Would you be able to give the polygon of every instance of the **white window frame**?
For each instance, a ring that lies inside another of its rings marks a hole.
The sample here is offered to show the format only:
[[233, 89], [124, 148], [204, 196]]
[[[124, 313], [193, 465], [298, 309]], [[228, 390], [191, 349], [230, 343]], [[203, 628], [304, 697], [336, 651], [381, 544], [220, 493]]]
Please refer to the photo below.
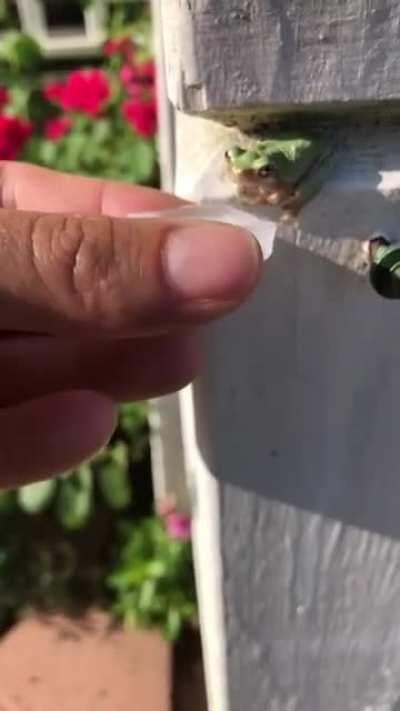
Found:
[[49, 30], [42, 0], [15, 0], [20, 18], [21, 30], [33, 36], [40, 46], [45, 57], [50, 58], [66, 58], [80, 56], [92, 56], [98, 54], [106, 38], [106, 31], [107, 3], [102, 0], [96, 0], [87, 8], [83, 10], [84, 24], [84, 33], [69, 34], [64, 36], [52, 34]]

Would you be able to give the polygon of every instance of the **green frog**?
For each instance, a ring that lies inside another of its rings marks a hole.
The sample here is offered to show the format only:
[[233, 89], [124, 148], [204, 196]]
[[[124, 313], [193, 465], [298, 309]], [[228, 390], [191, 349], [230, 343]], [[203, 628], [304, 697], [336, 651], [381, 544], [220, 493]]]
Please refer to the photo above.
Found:
[[321, 139], [309, 137], [281, 136], [276, 139], [255, 140], [248, 148], [234, 146], [225, 154], [231, 177], [238, 185], [238, 196], [242, 201], [252, 204], [263, 204], [282, 207], [284, 217], [291, 218], [296, 216], [304, 204], [314, 197], [321, 187], [330, 167], [330, 159], [333, 147]]

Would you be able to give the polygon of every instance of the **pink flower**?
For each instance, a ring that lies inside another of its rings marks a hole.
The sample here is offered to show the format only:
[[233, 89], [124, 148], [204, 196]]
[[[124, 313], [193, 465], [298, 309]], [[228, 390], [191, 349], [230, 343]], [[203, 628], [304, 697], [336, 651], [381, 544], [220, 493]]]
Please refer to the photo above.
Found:
[[189, 516], [183, 513], [173, 512], [166, 515], [165, 520], [167, 531], [170, 537], [179, 540], [186, 541], [190, 540], [191, 534], [191, 520]]
[[0, 159], [5, 160], [13, 160], [17, 158], [33, 131], [33, 127], [31, 123], [16, 117], [0, 115]]
[[122, 109], [123, 115], [127, 121], [131, 124], [135, 131], [140, 135], [146, 138], [154, 136], [157, 126], [157, 119], [156, 104], [154, 99], [144, 102], [140, 102], [135, 99], [131, 99], [124, 102]]
[[1, 111], [8, 102], [9, 98], [9, 93], [6, 87], [2, 86], [0, 86], [0, 109]]
[[70, 73], [65, 84], [59, 82], [55, 82], [47, 86], [44, 91], [46, 97], [66, 110], [77, 111], [94, 116], [99, 114], [108, 100], [110, 95], [110, 88], [107, 76], [102, 70], [96, 69], [87, 70], [77, 70]]
[[68, 134], [72, 127], [73, 123], [71, 119], [66, 116], [62, 116], [54, 119], [50, 119], [46, 122], [44, 130], [45, 137], [49, 140], [56, 141], [60, 139], [67, 134]]

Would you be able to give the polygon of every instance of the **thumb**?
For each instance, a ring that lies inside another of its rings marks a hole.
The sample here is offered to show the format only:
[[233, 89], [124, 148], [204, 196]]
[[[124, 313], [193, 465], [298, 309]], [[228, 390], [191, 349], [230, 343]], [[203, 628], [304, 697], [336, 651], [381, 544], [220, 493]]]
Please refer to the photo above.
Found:
[[0, 329], [96, 335], [145, 335], [210, 320], [238, 306], [254, 288], [260, 275], [262, 260], [261, 253], [256, 240], [243, 229], [217, 223], [176, 219], [116, 218], [34, 213], [0, 209], [0, 289], [2, 296], [0, 307]]

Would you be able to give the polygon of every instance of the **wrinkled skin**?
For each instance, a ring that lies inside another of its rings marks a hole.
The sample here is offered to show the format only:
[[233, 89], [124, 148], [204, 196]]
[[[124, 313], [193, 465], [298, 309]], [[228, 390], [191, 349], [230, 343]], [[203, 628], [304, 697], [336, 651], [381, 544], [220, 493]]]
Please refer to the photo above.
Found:
[[[13, 486], [72, 468], [104, 445], [114, 431], [117, 402], [151, 397], [181, 388], [195, 377], [199, 362], [197, 335], [200, 326], [238, 307], [254, 289], [261, 272], [262, 258], [255, 240], [241, 228], [201, 221], [139, 218], [141, 212], [162, 210], [180, 205], [179, 199], [155, 190], [57, 173], [27, 165], [7, 162], [0, 166], [0, 487]], [[137, 213], [137, 219], [124, 218], [128, 213]]]

